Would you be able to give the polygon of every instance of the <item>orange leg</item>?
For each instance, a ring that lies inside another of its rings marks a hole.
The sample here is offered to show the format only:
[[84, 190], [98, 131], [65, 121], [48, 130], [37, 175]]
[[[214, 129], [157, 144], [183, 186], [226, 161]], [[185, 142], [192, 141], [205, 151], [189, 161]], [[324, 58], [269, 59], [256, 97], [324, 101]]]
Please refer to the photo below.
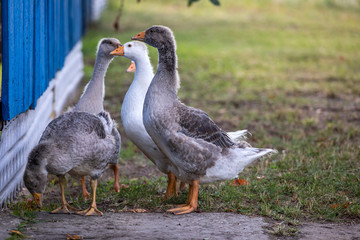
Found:
[[184, 207], [186, 206], [191, 202], [193, 193], [193, 187], [190, 183], [189, 186], [189, 191], [187, 200], [185, 204], [182, 204], [176, 205], [176, 208]]
[[91, 182], [92, 194], [92, 202], [89, 208], [85, 210], [77, 212], [77, 214], [88, 216], [93, 215], [103, 215], [103, 213], [97, 209], [96, 202], [96, 195], [97, 183], [97, 179], [91, 179], [90, 184]]
[[166, 212], [172, 212], [176, 215], [184, 214], [189, 213], [195, 211], [198, 205], [198, 196], [199, 184], [199, 180], [192, 180], [192, 182], [189, 187], [189, 193], [188, 197], [187, 204], [180, 207], [170, 209]]
[[85, 177], [84, 175], [81, 179], [82, 190], [83, 192], [83, 197], [84, 199], [88, 199], [90, 197], [90, 193], [87, 191], [85, 183]]
[[60, 176], [59, 178], [59, 182], [61, 190], [62, 203], [60, 207], [50, 212], [53, 213], [72, 213], [72, 211], [80, 211], [77, 209], [72, 207], [66, 202], [65, 195], [66, 180], [64, 176]]
[[186, 183], [181, 181], [180, 183], [179, 190], [179, 191], [183, 191], [186, 185]]
[[114, 172], [114, 185], [113, 189], [114, 188], [116, 192], [120, 192], [119, 176], [119, 169], [118, 164], [111, 164], [110, 167]]
[[175, 175], [170, 171], [168, 174], [168, 184], [164, 199], [168, 199], [171, 198], [175, 196], [178, 196], [177, 189], [177, 179]]

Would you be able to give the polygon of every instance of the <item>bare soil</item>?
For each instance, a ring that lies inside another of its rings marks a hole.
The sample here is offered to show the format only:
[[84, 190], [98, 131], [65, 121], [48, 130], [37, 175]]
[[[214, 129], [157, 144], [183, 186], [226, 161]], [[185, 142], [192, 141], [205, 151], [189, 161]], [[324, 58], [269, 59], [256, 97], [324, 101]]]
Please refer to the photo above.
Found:
[[[85, 239], [255, 239], [259, 240], [266, 239], [345, 239], [353, 240], [360, 239], [360, 225], [350, 225], [327, 223], [309, 223], [300, 228], [297, 236], [279, 236], [268, 233], [273, 224], [261, 217], [252, 217], [231, 213], [194, 213], [186, 215], [176, 216], [172, 214], [164, 213], [106, 213], [101, 217], [92, 216], [88, 217], [75, 215], [59, 214], [52, 214], [45, 212], [40, 212], [36, 214], [35, 223], [29, 224], [25, 226], [22, 232], [26, 238], [37, 239], [66, 239], [68, 235], [75, 237], [79, 236]], [[5, 212], [0, 212], [1, 221], [0, 224], [0, 239], [6, 239], [9, 235], [11, 229], [16, 229], [16, 226], [20, 223], [20, 219]]]

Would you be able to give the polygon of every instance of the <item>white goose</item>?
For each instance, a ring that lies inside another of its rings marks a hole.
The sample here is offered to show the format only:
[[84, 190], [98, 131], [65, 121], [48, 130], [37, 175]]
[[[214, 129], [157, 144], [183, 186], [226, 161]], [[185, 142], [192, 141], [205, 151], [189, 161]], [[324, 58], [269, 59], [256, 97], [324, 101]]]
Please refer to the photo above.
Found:
[[180, 84], [177, 69], [176, 43], [172, 32], [169, 28], [162, 26], [154, 26], [136, 35], [131, 39], [143, 41], [158, 49], [159, 59], [157, 71], [150, 85], [145, 98], [143, 112], [143, 123], [148, 133], [161, 151], [168, 157], [170, 169], [180, 180], [190, 184], [188, 199], [186, 204], [167, 211], [177, 214], [183, 214], [192, 212], [197, 208], [199, 183], [206, 183], [235, 178], [249, 164], [262, 156], [276, 151], [272, 149], [261, 149], [249, 147], [246, 142], [236, 143], [230, 139], [227, 133], [220, 129], [205, 112], [185, 105], [178, 100], [177, 93]]
[[[127, 42], [111, 53], [111, 54], [125, 57], [133, 61], [127, 71], [130, 72], [135, 71], [135, 75], [131, 85], [128, 90], [123, 101], [121, 111], [121, 117], [124, 129], [126, 134], [133, 143], [154, 163], [161, 172], [168, 175], [168, 186], [165, 194], [165, 198], [170, 198], [177, 194], [177, 180], [174, 174], [170, 170], [169, 160], [159, 149], [147, 132], [143, 123], [143, 107], [146, 93], [154, 76], [152, 66], [148, 54], [148, 50], [145, 44], [137, 41]], [[242, 137], [246, 134], [246, 130], [230, 133], [235, 141], [241, 141]]]
[[127, 72], [135, 71], [135, 76], [125, 96], [121, 110], [121, 117], [124, 129], [126, 134], [133, 143], [154, 163], [159, 170], [168, 175], [168, 186], [165, 194], [165, 198], [169, 198], [177, 195], [177, 181], [175, 176], [169, 169], [167, 157], [161, 152], [151, 138], [147, 133], [143, 123], [143, 119], [142, 112], [145, 96], [152, 79], [154, 75], [152, 66], [148, 54], [148, 50], [145, 44], [140, 42], [128, 42], [111, 53], [112, 55], [123, 56], [133, 61], [135, 68], [133, 65], [128, 68]]

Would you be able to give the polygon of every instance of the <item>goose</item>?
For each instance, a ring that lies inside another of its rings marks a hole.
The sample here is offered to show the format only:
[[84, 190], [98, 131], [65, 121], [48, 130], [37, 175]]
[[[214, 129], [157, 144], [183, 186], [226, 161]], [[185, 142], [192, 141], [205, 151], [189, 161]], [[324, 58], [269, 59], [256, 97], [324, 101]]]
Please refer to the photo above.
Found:
[[[39, 208], [42, 208], [42, 195], [45, 190], [48, 174], [58, 175], [60, 184], [62, 200], [61, 206], [50, 213], [71, 213], [75, 210], [78, 214], [87, 215], [104, 215], [97, 209], [96, 202], [96, 196], [97, 180], [105, 169], [107, 165], [117, 159], [119, 152], [119, 147], [120, 140], [119, 135], [113, 133], [116, 126], [115, 122], [110, 118], [110, 114], [106, 112], [101, 112], [96, 115], [84, 112], [68, 112], [60, 116], [50, 122], [43, 133], [39, 142], [30, 153], [28, 157], [28, 162], [23, 176], [24, 184], [32, 195]], [[76, 178], [87, 176], [91, 176], [92, 202], [89, 208], [83, 211], [73, 208], [66, 202], [65, 195], [66, 180], [64, 175], [67, 173]]]
[[143, 109], [143, 122], [146, 130], [160, 150], [169, 158], [168, 164], [171, 172], [182, 181], [189, 184], [187, 203], [168, 210], [176, 215], [189, 213], [197, 210], [199, 184], [208, 183], [235, 178], [249, 164], [255, 160], [277, 150], [254, 148], [244, 141], [236, 143], [203, 111], [183, 104], [178, 98], [177, 94], [180, 84], [177, 67], [176, 43], [173, 33], [168, 27], [155, 25], [135, 35], [132, 39], [142, 41], [153, 47], [157, 48], [159, 56], [157, 71], [150, 85], [146, 94]]
[[[151, 160], [162, 173], [167, 174], [168, 180], [168, 185], [165, 194], [165, 199], [177, 196], [177, 177], [171, 172], [168, 164], [169, 160], [159, 149], [147, 132], [143, 123], [143, 107], [146, 93], [154, 76], [153, 69], [149, 58], [147, 46], [143, 43], [138, 41], [131, 41], [120, 46], [110, 54], [118, 56], [123, 56], [133, 61], [132, 62], [127, 71], [130, 72], [135, 71], [135, 76], [126, 94], [122, 104], [121, 113], [121, 117], [125, 133], [134, 144]], [[230, 133], [236, 139], [240, 138], [246, 134], [246, 130], [243, 130], [236, 133]], [[182, 185], [180, 185], [180, 189], [184, 186]]]
[[[97, 49], [97, 54], [93, 74], [91, 79], [88, 84], [87, 84], [83, 93], [73, 111], [78, 111], [90, 113], [97, 114], [104, 111], [103, 103], [105, 94], [105, 87], [104, 83], [105, 75], [109, 65], [115, 56], [109, 54], [116, 48], [121, 45], [120, 40], [113, 38], [104, 38], [99, 41]], [[113, 169], [114, 175], [114, 188], [116, 192], [120, 191], [119, 179], [119, 175], [118, 160], [114, 158], [114, 161], [109, 164], [110, 168]], [[86, 189], [85, 184], [85, 177], [81, 177], [81, 182], [83, 193], [83, 198], [88, 198], [90, 195]], [[118, 129], [114, 129], [114, 134], [119, 135]], [[118, 147], [120, 148], [120, 144]]]
[[168, 185], [165, 194], [165, 199], [170, 198], [177, 195], [177, 180], [174, 174], [169, 171], [167, 158], [158, 148], [151, 138], [147, 133], [143, 123], [143, 119], [142, 112], [145, 96], [152, 79], [154, 75], [152, 66], [148, 54], [148, 50], [145, 44], [141, 42], [129, 42], [115, 49], [111, 54], [115, 56], [123, 56], [131, 60], [133, 64], [130, 65], [127, 71], [130, 72], [135, 71], [135, 76], [124, 98], [121, 109], [121, 117], [124, 130], [129, 139], [152, 161], [161, 172], [167, 174], [168, 178]]

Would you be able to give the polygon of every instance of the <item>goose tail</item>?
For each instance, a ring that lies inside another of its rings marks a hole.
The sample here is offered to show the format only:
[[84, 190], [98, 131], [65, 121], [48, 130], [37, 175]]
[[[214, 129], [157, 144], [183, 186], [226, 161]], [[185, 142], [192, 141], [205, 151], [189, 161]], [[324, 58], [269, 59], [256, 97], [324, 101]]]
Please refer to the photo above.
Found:
[[227, 132], [227, 134], [234, 143], [239, 143], [247, 139], [247, 135], [251, 135], [251, 134], [248, 130], [244, 129], [246, 130], [240, 130], [233, 132]]
[[207, 170], [206, 175], [200, 179], [200, 183], [207, 183], [217, 181], [232, 179], [236, 178], [240, 172], [242, 172], [244, 168], [250, 164], [255, 160], [267, 157], [277, 153], [277, 150], [271, 149], [260, 148], [246, 147], [239, 147], [235, 148], [232, 148], [229, 152], [225, 153], [223, 157], [219, 159], [215, 165]]
[[248, 147], [244, 147], [246, 148], [239, 148], [235, 150], [235, 153], [238, 160], [238, 172], [241, 172], [246, 166], [250, 164], [254, 161], [258, 159], [261, 159], [265, 157], [269, 157], [273, 155], [278, 153], [278, 151], [274, 149], [258, 148]]
[[103, 111], [98, 114], [97, 115], [101, 121], [103, 123], [106, 134], [111, 134], [112, 131], [115, 126], [116, 128], [116, 123], [113, 121], [108, 112]]

